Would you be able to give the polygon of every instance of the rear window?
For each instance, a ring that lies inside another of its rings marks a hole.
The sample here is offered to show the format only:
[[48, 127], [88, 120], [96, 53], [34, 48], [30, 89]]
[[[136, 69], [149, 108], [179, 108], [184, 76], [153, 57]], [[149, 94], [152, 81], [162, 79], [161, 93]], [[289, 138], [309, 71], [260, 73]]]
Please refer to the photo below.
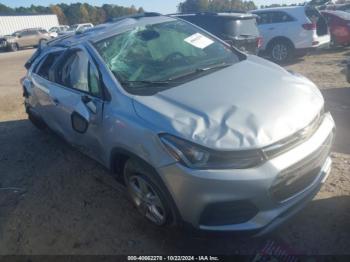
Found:
[[226, 19], [223, 21], [224, 27], [224, 34], [232, 36], [259, 36], [259, 32], [257, 26], [256, 20], [254, 17], [254, 19], [234, 20], [230, 19]]

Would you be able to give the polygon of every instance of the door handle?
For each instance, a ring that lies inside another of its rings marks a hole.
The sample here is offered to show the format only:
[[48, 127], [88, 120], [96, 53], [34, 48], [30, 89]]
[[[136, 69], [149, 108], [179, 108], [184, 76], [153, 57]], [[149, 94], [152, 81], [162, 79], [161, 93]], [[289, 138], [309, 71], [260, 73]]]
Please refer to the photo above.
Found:
[[53, 98], [53, 102], [56, 106], [59, 105], [60, 102], [59, 101], [57, 98]]
[[274, 30], [275, 28], [274, 27], [270, 27], [270, 28], [267, 29], [269, 30]]

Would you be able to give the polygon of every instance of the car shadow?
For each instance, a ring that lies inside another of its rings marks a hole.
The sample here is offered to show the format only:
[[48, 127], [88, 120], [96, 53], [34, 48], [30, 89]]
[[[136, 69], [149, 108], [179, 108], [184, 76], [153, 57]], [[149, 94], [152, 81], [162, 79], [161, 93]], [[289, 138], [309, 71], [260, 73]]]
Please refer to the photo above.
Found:
[[350, 88], [345, 87], [343, 88], [339, 88], [325, 89], [321, 90], [322, 93], [325, 99], [326, 105], [326, 110], [330, 111], [335, 121], [337, 130], [336, 131], [336, 136], [335, 143], [333, 149], [336, 152], [346, 154], [350, 154]]

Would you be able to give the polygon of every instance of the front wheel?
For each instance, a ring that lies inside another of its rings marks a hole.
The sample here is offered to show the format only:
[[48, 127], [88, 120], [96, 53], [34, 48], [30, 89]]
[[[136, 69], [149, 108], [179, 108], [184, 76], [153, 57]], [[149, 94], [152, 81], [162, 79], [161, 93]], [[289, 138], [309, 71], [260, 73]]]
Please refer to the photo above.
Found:
[[294, 49], [292, 45], [286, 41], [280, 40], [282, 41], [276, 41], [271, 44], [269, 48], [269, 55], [272, 60], [277, 63], [281, 64], [290, 61], [293, 56], [294, 52]]
[[347, 66], [346, 73], [346, 78], [348, 83], [350, 83], [350, 66], [349, 61]]
[[17, 43], [11, 43], [10, 46], [10, 51], [15, 52], [19, 50], [19, 47]]
[[125, 165], [124, 172], [124, 177], [128, 192], [131, 200], [141, 215], [154, 225], [159, 226], [163, 226], [169, 223], [171, 220], [172, 215], [169, 201], [167, 201], [166, 195], [163, 190], [161, 184], [157, 180], [154, 173], [145, 165], [135, 159], [129, 159]]

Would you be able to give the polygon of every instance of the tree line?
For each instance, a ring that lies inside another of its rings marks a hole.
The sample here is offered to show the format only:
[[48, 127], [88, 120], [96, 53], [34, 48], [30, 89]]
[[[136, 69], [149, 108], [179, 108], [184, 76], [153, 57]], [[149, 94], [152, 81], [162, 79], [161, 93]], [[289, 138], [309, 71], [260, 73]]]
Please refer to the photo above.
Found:
[[182, 13], [199, 12], [224, 12], [235, 11], [239, 10], [242, 11], [246, 11], [253, 10], [257, 8], [253, 1], [233, 0], [185, 0], [184, 2], [180, 3], [178, 7], [178, 11]]
[[70, 25], [80, 23], [89, 23], [98, 24], [103, 23], [113, 18], [138, 13], [144, 12], [143, 7], [137, 8], [134, 6], [126, 7], [115, 5], [109, 4], [105, 4], [101, 7], [92, 5], [85, 3], [64, 4], [64, 3], [55, 5], [45, 6], [40, 6], [32, 5], [28, 7], [23, 7], [11, 8], [0, 3], [0, 14], [4, 14], [8, 15], [15, 14], [56, 14], [58, 18], [60, 24], [66, 25]]
[[[105, 4], [101, 6], [94, 6], [87, 3], [59, 4], [47, 6], [33, 5], [26, 7], [11, 8], [0, 3], [0, 14], [4, 14], [8, 15], [15, 14], [56, 14], [60, 23], [70, 25], [80, 23], [85, 23], [89, 22], [95, 24], [103, 23], [113, 18], [144, 12], [143, 7], [137, 8], [134, 6], [127, 7], [111, 4]], [[239, 10], [246, 11], [258, 9], [253, 0], [185, 0], [178, 5], [178, 11], [182, 13], [197, 12], [214, 12], [235, 11]], [[269, 6], [265, 5], [260, 6], [260, 8], [283, 6], [283, 5], [274, 4]], [[345, 2], [345, 0], [339, 0], [336, 2]]]

